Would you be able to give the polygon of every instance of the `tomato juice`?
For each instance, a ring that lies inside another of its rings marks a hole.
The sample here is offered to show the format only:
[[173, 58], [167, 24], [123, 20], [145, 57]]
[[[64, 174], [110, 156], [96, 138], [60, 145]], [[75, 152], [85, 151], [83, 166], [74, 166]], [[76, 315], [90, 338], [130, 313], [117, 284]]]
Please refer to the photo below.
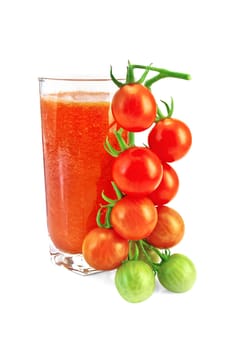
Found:
[[111, 182], [111, 171], [113, 159], [104, 149], [104, 143], [106, 136], [111, 137], [116, 126], [110, 113], [109, 102], [110, 98], [109, 93], [78, 91], [74, 92], [60, 92], [41, 96], [41, 111], [45, 182], [46, 196], [47, 224], [50, 237], [54, 245], [58, 250], [72, 254], [81, 253], [83, 239], [90, 230], [96, 227], [96, 216], [99, 206], [103, 201], [100, 194], [103, 190], [107, 194], [112, 193]]

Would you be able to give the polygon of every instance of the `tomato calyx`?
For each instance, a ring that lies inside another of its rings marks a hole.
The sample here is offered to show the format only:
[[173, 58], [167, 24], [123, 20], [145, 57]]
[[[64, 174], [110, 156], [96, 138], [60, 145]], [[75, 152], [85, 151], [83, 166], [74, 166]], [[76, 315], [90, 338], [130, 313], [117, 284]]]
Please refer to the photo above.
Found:
[[141, 77], [137, 80], [135, 80], [134, 69], [135, 67], [128, 61], [127, 71], [126, 78], [125, 82], [123, 83], [117, 79], [116, 78], [113, 74], [112, 70], [112, 66], [110, 66], [110, 76], [115, 85], [120, 88], [121, 87], [127, 84], [137, 83], [138, 84], [143, 84], [150, 70], [151, 65], [145, 66], [144, 72], [142, 73]]
[[[190, 75], [186, 73], [176, 72], [161, 68], [158, 68], [151, 65], [153, 64], [147, 65], [131, 64], [128, 60], [126, 79], [124, 83], [117, 79], [113, 74], [112, 70], [112, 66], [110, 66], [110, 76], [115, 85], [120, 88], [125, 85], [134, 83], [143, 84], [149, 89], [150, 89], [153, 84], [159, 80], [165, 78], [176, 78], [181, 79], [188, 80], [192, 79]], [[134, 71], [135, 69], [139, 69], [144, 71], [140, 78], [137, 81], [135, 78]], [[147, 79], [149, 72], [156, 72], [156, 75], [152, 76], [151, 78]]]
[[[105, 194], [103, 190], [101, 194], [102, 199], [108, 204], [101, 204], [96, 216], [96, 222], [99, 228], [111, 228], [112, 226], [110, 220], [111, 213], [112, 209], [115, 205], [123, 196], [122, 192], [118, 189], [117, 185], [112, 181], [111, 182], [112, 186], [116, 195], [116, 198], [114, 199], [108, 197]], [[104, 216], [104, 222], [102, 222], [102, 216]]]
[[162, 100], [159, 100], [165, 105], [167, 113], [166, 115], [164, 114], [163, 113], [159, 107], [157, 105], [157, 113], [155, 121], [156, 123], [162, 120], [169, 118], [171, 118], [173, 114], [174, 110], [174, 100], [171, 96], [171, 101], [170, 106], [166, 101]]
[[115, 131], [114, 130], [114, 135], [117, 141], [119, 148], [119, 150], [113, 147], [111, 143], [110, 142], [108, 137], [107, 136], [105, 140], [104, 147], [105, 151], [113, 157], [118, 157], [120, 153], [121, 153], [131, 147], [135, 147], [134, 134], [133, 132], [128, 132], [128, 139], [126, 142], [122, 135], [125, 129], [121, 128]]
[[139, 241], [135, 241], [131, 240], [129, 242], [129, 249], [128, 260], [138, 260], [139, 258], [139, 245], [136, 243]]
[[[168, 260], [171, 255], [171, 253], [169, 249], [164, 249], [163, 251], [155, 247], [144, 240], [140, 240], [136, 241], [131, 240], [130, 242], [129, 240], [129, 249], [128, 260], [141, 260], [140, 255], [141, 253], [144, 257], [144, 260], [149, 264], [155, 274], [157, 274], [159, 268], [163, 262], [168, 261]], [[152, 252], [156, 253], [159, 258], [160, 258], [160, 262], [155, 262], [151, 255], [151, 251]]]
[[128, 62], [127, 71], [126, 80], [127, 84], [133, 83], [135, 82], [135, 78], [133, 66], [131, 65], [129, 61]]

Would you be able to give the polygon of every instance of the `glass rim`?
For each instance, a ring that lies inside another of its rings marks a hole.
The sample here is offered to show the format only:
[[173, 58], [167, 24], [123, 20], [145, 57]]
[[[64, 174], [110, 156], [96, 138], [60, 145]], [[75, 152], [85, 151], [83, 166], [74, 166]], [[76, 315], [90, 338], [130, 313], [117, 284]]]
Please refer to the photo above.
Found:
[[[38, 77], [39, 82], [46, 81], [44, 80], [55, 81], [67, 81], [76, 82], [74, 81], [81, 82], [107, 82], [112, 81], [111, 77], [98, 77], [92, 76], [94, 77], [89, 76], [85, 77], [86, 76], [80, 77], [53, 77], [45, 76], [42, 76]], [[126, 80], [123, 78], [117, 78], [117, 80], [122, 81]]]

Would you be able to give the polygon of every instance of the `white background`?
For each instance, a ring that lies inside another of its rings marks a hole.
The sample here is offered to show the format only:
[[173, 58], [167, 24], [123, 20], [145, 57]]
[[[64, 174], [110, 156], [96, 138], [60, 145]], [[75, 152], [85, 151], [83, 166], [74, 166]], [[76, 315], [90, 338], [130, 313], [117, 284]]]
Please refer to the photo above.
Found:
[[[3, 1], [0, 6], [0, 119], [0, 158], [1, 162], [0, 183], [0, 348], [5, 350], [22, 349], [127, 349], [172, 349], [187, 350], [213, 348], [232, 349], [232, 296], [232, 258], [231, 254], [232, 230], [232, 169], [231, 165], [233, 140], [232, 133], [232, 13], [230, 0], [192, 1], [103, 1], [77, 0]], [[174, 165], [180, 176], [180, 191], [171, 206], [181, 212], [186, 224], [186, 233], [184, 239], [174, 250], [186, 254], [195, 262], [198, 272], [198, 279], [192, 291], [179, 295], [166, 292], [159, 286], [151, 298], [140, 304], [128, 304], [118, 294], [114, 285], [114, 273], [104, 273], [89, 277], [81, 277], [51, 264], [48, 255], [47, 236], [45, 216], [43, 171], [41, 147], [40, 120], [37, 77], [41, 75], [76, 75], [88, 73], [107, 75], [111, 63], [117, 75], [124, 75], [128, 58], [134, 63], [145, 64], [153, 62], [155, 66], [190, 73], [193, 79], [189, 82], [169, 79], [157, 83], [154, 91], [158, 99], [169, 99], [172, 95], [175, 100], [175, 114], [189, 125], [193, 134], [193, 146], [188, 155]]]

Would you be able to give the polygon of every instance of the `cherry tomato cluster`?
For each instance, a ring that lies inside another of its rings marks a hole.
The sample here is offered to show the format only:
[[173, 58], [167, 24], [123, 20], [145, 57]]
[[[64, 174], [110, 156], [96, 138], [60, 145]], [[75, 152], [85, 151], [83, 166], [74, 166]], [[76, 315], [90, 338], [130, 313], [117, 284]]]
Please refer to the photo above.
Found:
[[[172, 99], [170, 107], [166, 102], [162, 101], [167, 108], [167, 115], [162, 114], [150, 89], [151, 85], [161, 78], [170, 77], [185, 79], [190, 79], [189, 75], [160, 69], [150, 66], [132, 65], [128, 63], [126, 83], [118, 82], [111, 72], [112, 81], [119, 87], [111, 102], [111, 111], [118, 127], [115, 136], [119, 146], [116, 150], [107, 138], [104, 146], [106, 151], [115, 157], [112, 169], [112, 184], [116, 195], [114, 199], [107, 197], [103, 190], [102, 197], [105, 203], [101, 204], [97, 216], [97, 227], [88, 233], [83, 243], [83, 255], [88, 264], [98, 270], [109, 270], [116, 269], [115, 282], [117, 290], [124, 299], [130, 302], [140, 302], [150, 297], [155, 288], [155, 274], [166, 289], [175, 292], [185, 292], [193, 286], [196, 278], [196, 272], [194, 264], [188, 257], [181, 254], [171, 254], [170, 249], [181, 241], [184, 235], [185, 227], [183, 219], [177, 211], [167, 205], [174, 197], [178, 191], [179, 181], [177, 173], [169, 163], [179, 160], [189, 151], [192, 143], [192, 135], [187, 125], [182, 121], [172, 117], [174, 106]], [[143, 147], [134, 145], [134, 133], [149, 130], [147, 144]], [[135, 68], [143, 69], [143, 74], [137, 82], [134, 77]], [[156, 71], [156, 75], [146, 81], [149, 71]]]

